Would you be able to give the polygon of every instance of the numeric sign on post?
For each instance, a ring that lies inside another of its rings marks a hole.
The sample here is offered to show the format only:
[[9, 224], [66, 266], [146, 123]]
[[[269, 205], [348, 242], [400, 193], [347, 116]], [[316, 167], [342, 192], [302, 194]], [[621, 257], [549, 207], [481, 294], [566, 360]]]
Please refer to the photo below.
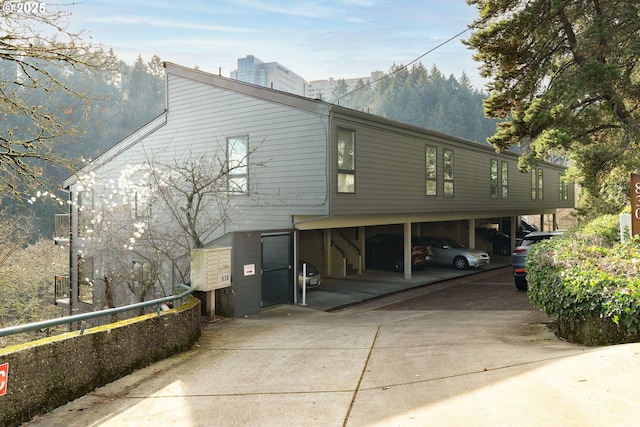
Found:
[[9, 363], [5, 363], [0, 365], [0, 396], [1, 396], [5, 395], [7, 391], [8, 371]]
[[631, 173], [631, 205], [632, 209], [631, 216], [631, 235], [635, 236], [640, 234], [640, 175]]

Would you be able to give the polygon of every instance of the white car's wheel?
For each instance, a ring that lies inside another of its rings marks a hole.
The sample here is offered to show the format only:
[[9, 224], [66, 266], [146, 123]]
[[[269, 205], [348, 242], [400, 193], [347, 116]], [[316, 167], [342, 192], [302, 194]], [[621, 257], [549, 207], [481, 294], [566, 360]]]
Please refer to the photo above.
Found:
[[467, 259], [463, 256], [459, 256], [454, 258], [453, 263], [454, 267], [459, 270], [464, 270], [468, 268], [469, 267], [469, 263]]

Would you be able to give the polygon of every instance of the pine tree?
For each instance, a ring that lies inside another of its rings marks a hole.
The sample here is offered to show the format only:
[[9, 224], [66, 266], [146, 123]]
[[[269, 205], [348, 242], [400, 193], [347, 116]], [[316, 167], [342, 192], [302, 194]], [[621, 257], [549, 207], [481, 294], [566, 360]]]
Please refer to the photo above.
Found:
[[[533, 163], [559, 154], [569, 156], [573, 162], [573, 177], [579, 179], [593, 200], [612, 193], [602, 185], [623, 189], [629, 187], [610, 182], [613, 176], [628, 178], [628, 172], [640, 169], [640, 112], [637, 108], [640, 100], [640, 5], [637, 1], [621, 0], [581, 0], [569, 2], [543, 0], [498, 2], [490, 0], [469, 0], [469, 4], [476, 5], [481, 17], [474, 23], [475, 31], [466, 43], [477, 51], [475, 59], [482, 62], [482, 76], [491, 79], [487, 86], [491, 94], [484, 104], [485, 113], [490, 117], [502, 119], [495, 134], [488, 140], [499, 150], [522, 144], [521, 168], [526, 169]], [[614, 211], [619, 209], [621, 197], [611, 195], [601, 206], [610, 206]]]

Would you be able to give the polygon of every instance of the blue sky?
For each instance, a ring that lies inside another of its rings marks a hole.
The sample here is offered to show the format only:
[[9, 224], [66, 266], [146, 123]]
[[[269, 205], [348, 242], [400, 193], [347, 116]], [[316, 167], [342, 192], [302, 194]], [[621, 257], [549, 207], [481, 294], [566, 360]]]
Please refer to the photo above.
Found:
[[[86, 0], [65, 7], [71, 12], [69, 24], [72, 31], [84, 30], [92, 37], [92, 41], [113, 49], [117, 56], [131, 64], [139, 54], [147, 62], [155, 53], [163, 60], [216, 73], [220, 68], [224, 77], [237, 67], [237, 59], [251, 54], [265, 62], [278, 62], [309, 81], [319, 79], [364, 77], [377, 70], [386, 72], [394, 64], [407, 64], [468, 27], [477, 15], [477, 11], [463, 0], [345, 0], [341, 1], [267, 0], [177, 0]], [[483, 82], [478, 73], [478, 64], [472, 60], [473, 52], [461, 44], [460, 39], [470, 37], [469, 31], [419, 60], [429, 68], [434, 64], [445, 74], [459, 78], [463, 71], [470, 77], [474, 86], [480, 90]]]

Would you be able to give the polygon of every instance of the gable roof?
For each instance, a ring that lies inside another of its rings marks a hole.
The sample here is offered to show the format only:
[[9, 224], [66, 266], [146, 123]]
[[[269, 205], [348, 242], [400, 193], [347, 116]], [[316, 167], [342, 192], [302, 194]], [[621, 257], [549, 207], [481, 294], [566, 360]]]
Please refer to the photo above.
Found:
[[[362, 121], [395, 128], [403, 132], [425, 135], [463, 144], [477, 150], [485, 150], [496, 151], [490, 145], [464, 139], [429, 129], [349, 108], [318, 99], [314, 99], [232, 79], [170, 62], [163, 62], [166, 74], [167, 96], [167, 104], [170, 97], [169, 91], [170, 87], [169, 82], [171, 75], [213, 86], [260, 99], [266, 102], [276, 103], [316, 114], [330, 116], [338, 114]], [[106, 163], [143, 139], [167, 123], [169, 104], [162, 114], [110, 148], [82, 169], [94, 168]], [[77, 177], [73, 175], [63, 182], [63, 188], [67, 188], [77, 181]], [[512, 155], [518, 157], [513, 153], [502, 153]]]
[[166, 74], [170, 74], [233, 91], [265, 100], [316, 113], [325, 113], [332, 105], [324, 101], [305, 97], [240, 81], [191, 68], [186, 67], [169, 62], [163, 62]]

